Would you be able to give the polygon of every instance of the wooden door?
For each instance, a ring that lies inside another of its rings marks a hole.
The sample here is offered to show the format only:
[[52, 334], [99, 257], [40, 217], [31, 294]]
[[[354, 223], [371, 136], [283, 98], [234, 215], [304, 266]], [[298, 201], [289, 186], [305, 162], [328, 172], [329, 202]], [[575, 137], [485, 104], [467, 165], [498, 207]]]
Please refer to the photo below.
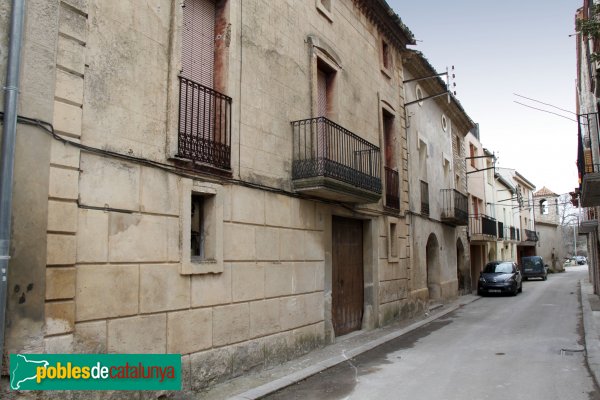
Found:
[[333, 216], [332, 229], [332, 317], [334, 332], [338, 336], [361, 329], [363, 313], [364, 295], [363, 262], [363, 221]]

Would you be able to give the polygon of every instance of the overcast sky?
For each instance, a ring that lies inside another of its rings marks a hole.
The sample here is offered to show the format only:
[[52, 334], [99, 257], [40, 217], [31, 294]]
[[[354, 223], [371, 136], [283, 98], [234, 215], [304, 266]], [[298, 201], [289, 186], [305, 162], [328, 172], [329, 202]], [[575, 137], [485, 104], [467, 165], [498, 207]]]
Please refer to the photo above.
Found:
[[450, 65], [455, 65], [457, 97], [473, 121], [479, 123], [482, 145], [499, 156], [498, 166], [514, 168], [535, 184], [538, 190], [545, 186], [559, 194], [571, 191], [577, 186], [577, 124], [566, 119], [519, 105], [515, 101], [561, 114], [570, 118], [576, 116], [548, 106], [517, 97], [515, 93], [575, 112], [575, 82], [576, 76], [575, 37], [569, 37], [574, 31], [574, 15], [583, 0], [511, 0], [497, 1], [465, 0], [457, 1], [445, 0], [413, 1], [387, 0], [419, 41], [412, 48], [422, 51], [436, 69], [441, 73]]

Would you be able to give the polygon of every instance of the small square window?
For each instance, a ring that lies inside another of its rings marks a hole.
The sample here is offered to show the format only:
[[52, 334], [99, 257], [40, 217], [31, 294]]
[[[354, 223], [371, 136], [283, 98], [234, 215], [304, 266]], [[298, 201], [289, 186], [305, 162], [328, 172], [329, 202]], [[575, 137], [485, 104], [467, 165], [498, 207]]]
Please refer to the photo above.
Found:
[[205, 205], [205, 196], [198, 194], [192, 194], [191, 201], [191, 221], [190, 244], [190, 255], [192, 261], [201, 261], [206, 259], [206, 245], [208, 233], [207, 228], [207, 220], [208, 215], [205, 215], [207, 211]]
[[392, 78], [392, 66], [393, 62], [392, 55], [392, 50], [389, 44], [384, 40], [386, 39], [381, 39], [381, 70], [388, 78]]
[[[415, 89], [415, 93], [416, 97], [417, 100], [421, 100], [423, 97], [423, 93], [421, 88], [418, 84]], [[420, 101], [418, 102], [419, 106], [422, 106], [424, 102]]]
[[387, 226], [387, 252], [388, 262], [399, 262], [400, 252], [400, 239], [398, 238], [399, 228], [399, 220], [394, 217], [388, 217], [386, 222]]
[[221, 186], [211, 184], [188, 181], [183, 183], [182, 200], [180, 219], [181, 233], [180, 247], [181, 255], [181, 274], [188, 275], [210, 273], [219, 273], [223, 271], [223, 208], [217, 205], [222, 202]]
[[333, 16], [332, 12], [333, 4], [332, 4], [334, 0], [315, 0], [316, 2], [315, 4], [318, 11], [324, 16], [331, 22], [333, 22]]
[[393, 258], [397, 258], [398, 256], [398, 250], [397, 229], [397, 224], [395, 223], [390, 223], [390, 229], [389, 227], [390, 237], [390, 257]]

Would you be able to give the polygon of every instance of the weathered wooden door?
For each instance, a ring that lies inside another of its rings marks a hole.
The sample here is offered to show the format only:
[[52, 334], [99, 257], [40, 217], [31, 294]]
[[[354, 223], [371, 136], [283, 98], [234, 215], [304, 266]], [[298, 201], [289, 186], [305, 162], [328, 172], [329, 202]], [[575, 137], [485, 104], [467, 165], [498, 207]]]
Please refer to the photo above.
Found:
[[332, 316], [334, 331], [337, 336], [361, 329], [363, 313], [364, 295], [363, 262], [363, 230], [362, 221], [334, 216], [332, 226]]

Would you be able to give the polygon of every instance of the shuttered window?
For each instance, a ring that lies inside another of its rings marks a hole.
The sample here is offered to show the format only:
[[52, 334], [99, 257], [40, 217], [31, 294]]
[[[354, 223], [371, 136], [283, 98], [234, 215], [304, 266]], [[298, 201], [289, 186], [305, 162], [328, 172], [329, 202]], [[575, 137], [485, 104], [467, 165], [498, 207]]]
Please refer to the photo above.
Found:
[[215, 2], [210, 0], [185, 0], [183, 7], [182, 51], [182, 75], [186, 78], [213, 89], [214, 64], [215, 54], [215, 29], [216, 7]]
[[318, 69], [317, 90], [317, 108], [318, 116], [323, 116], [327, 117], [328, 104], [327, 103], [327, 85], [328, 75], [324, 70]]

